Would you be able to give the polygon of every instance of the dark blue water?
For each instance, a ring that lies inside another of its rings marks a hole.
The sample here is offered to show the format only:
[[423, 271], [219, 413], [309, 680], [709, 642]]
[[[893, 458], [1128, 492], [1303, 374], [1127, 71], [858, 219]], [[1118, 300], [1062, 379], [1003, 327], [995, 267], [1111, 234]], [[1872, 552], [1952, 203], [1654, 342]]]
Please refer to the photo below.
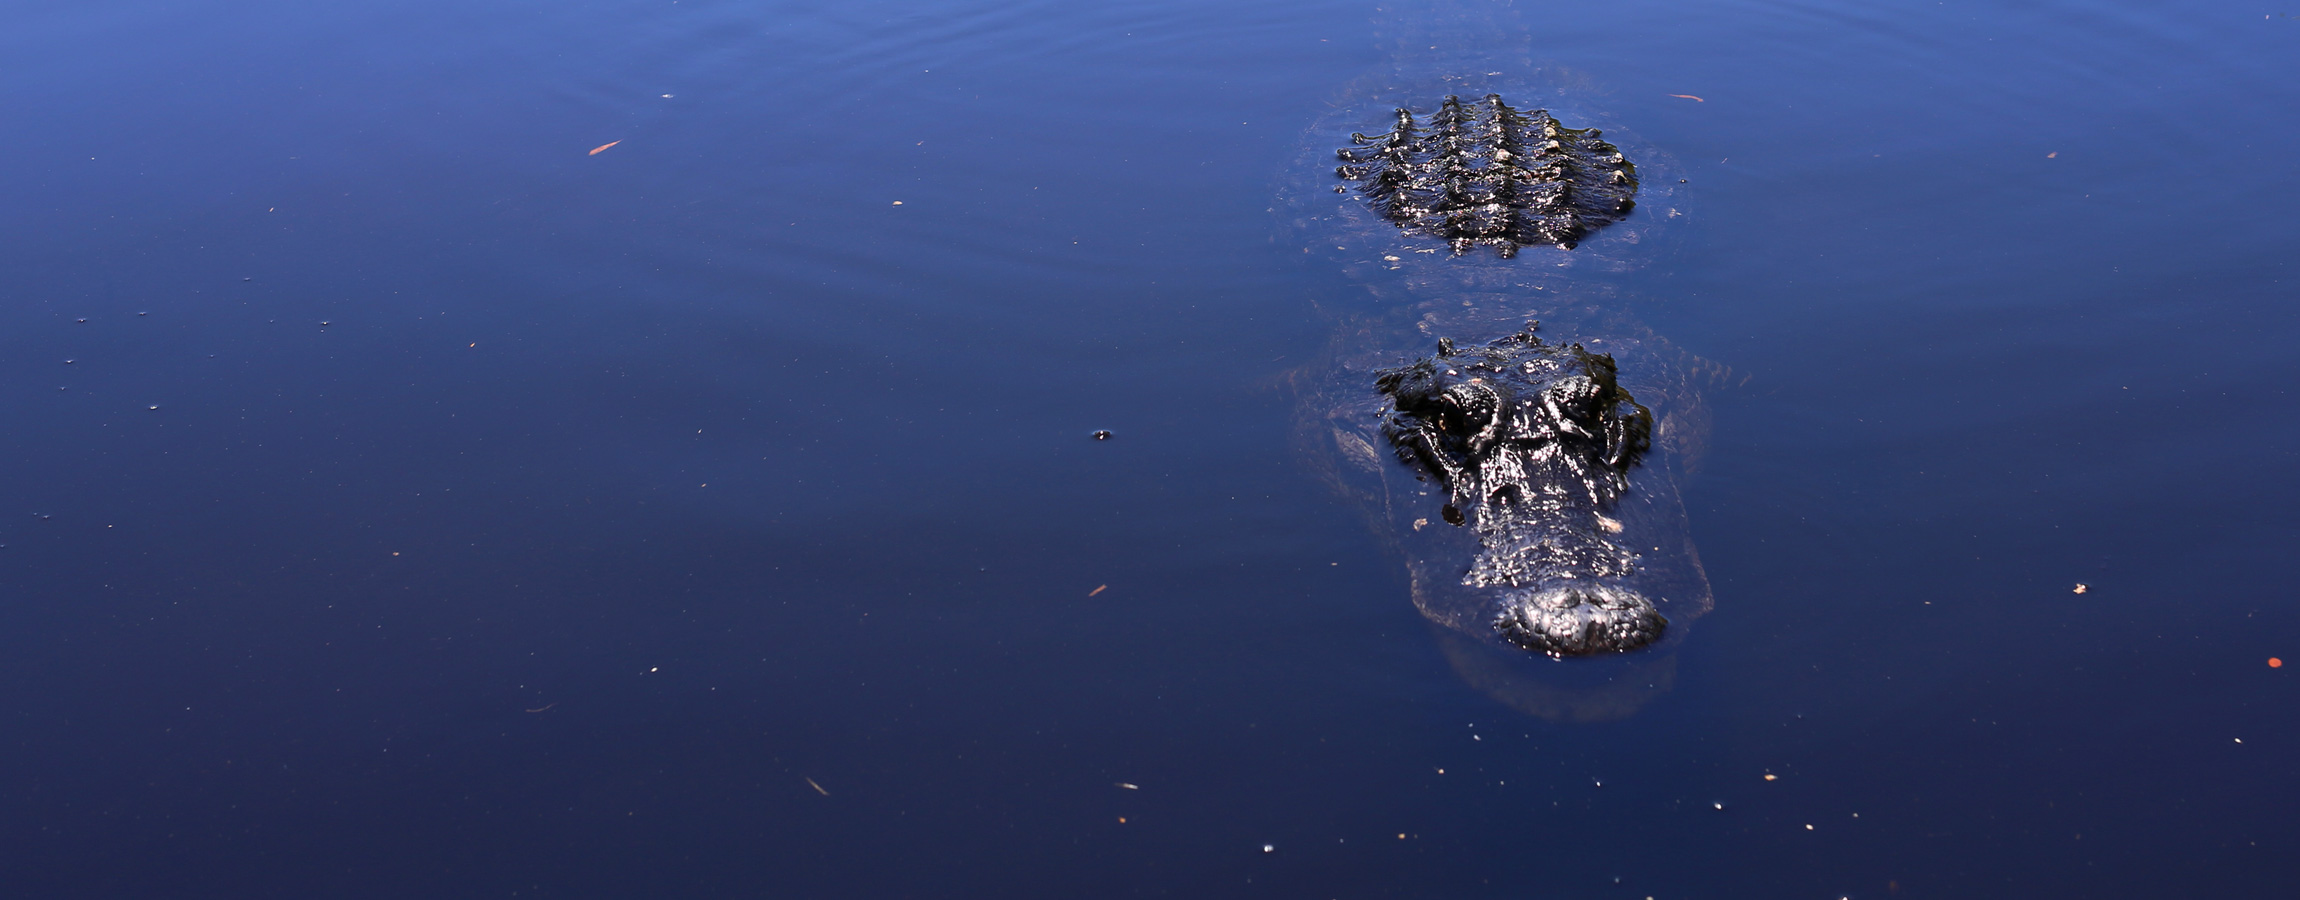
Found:
[[[2300, 525], [2299, 271], [2300, 9], [2227, 2], [1239, 3], [17, 3], [0, 11], [0, 462], [0, 894], [28, 897], [2271, 897], [2292, 891], [2300, 663], [2290, 572]], [[1715, 431], [1685, 498], [1717, 605], [1677, 643], [1666, 689], [1605, 722], [1530, 715], [1464, 680], [1408, 599], [1404, 570], [1293, 436], [1306, 383], [1335, 384], [1333, 309], [1379, 305], [1328, 258], [1299, 253], [1272, 211], [1325, 115], [1382, 72], [1439, 81], [1453, 69], [1498, 71], [1571, 96], [1682, 172], [1669, 225], [1621, 284], [1636, 319], [1739, 383], [1707, 399]]]

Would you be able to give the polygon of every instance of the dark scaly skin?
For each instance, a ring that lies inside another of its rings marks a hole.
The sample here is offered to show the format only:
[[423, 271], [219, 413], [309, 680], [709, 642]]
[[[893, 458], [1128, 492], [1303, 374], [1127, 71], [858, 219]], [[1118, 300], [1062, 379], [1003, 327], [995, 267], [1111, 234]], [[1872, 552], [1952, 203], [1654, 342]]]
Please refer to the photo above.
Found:
[[1494, 596], [1493, 632], [1517, 647], [1558, 656], [1619, 652], [1644, 646], [1660, 636], [1667, 622], [1649, 599], [1627, 584], [1642, 555], [1616, 539], [1626, 526], [1612, 514], [1631, 485], [1630, 475], [1650, 447], [1653, 415], [1619, 385], [1614, 360], [1576, 346], [1547, 344], [1531, 328], [1464, 352], [1442, 339], [1436, 356], [1378, 373], [1377, 386], [1394, 404], [1382, 429], [1401, 459], [1431, 475], [1448, 497], [1440, 516], [1449, 526], [1470, 528], [1480, 546], [1462, 579], [1462, 586]]
[[[1603, 88], [1576, 71], [1542, 67], [1528, 29], [1509, 9], [1435, 1], [1435, 9], [1405, 8], [1380, 22], [1396, 46], [1392, 60], [1336, 94], [1285, 179], [1274, 211], [1299, 252], [1337, 266], [1364, 289], [1316, 299], [1336, 327], [1329, 364], [1297, 370], [1306, 460], [1362, 506], [1405, 567], [1414, 606], [1431, 622], [1446, 659], [1466, 682], [1516, 710], [1559, 721], [1603, 721], [1628, 716], [1674, 683], [1676, 644], [1713, 603], [1677, 488], [1707, 429], [1701, 396], [1728, 374], [1648, 331], [1627, 311], [1640, 294], [1621, 278], [1673, 255], [1686, 202], [1674, 160], [1656, 147], [1565, 126], [1577, 120], [1604, 120]], [[1610, 371], [1618, 400], [1609, 415], [1556, 417], [1524, 428], [1528, 440], [1485, 442], [1482, 461], [1469, 447], [1471, 412], [1543, 396], [1564, 378], [1602, 382]], [[1492, 101], [1431, 102], [1497, 94], [1559, 113], [1511, 113], [1558, 142], [1567, 166], [1534, 165], [1526, 138], [1479, 140], [1475, 125], [1502, 118]], [[1541, 449], [1540, 431], [1565, 432], [1561, 419], [1594, 436], [1611, 428], [1624, 439], [1580, 447], [1581, 469]], [[1556, 378], [1506, 379], [1462, 367], [1492, 361], [1498, 370], [1532, 357], [1557, 363]], [[1526, 175], [1486, 173], [1503, 149]], [[1433, 369], [1420, 377], [1384, 378], [1424, 363]], [[1539, 345], [1522, 337], [1533, 318], [1540, 318]], [[1585, 656], [1579, 665], [1557, 667], [1548, 656]], [[1630, 434], [1648, 422], [1641, 452]], [[1430, 135], [1458, 131], [1447, 147]], [[1331, 161], [1343, 146], [1341, 181]]]
[[1422, 128], [1409, 108], [1398, 108], [1392, 130], [1380, 135], [1352, 134], [1353, 146], [1339, 150], [1341, 178], [1362, 182], [1360, 190], [1383, 217], [1408, 230], [1444, 238], [1457, 256], [1479, 245], [1493, 246], [1507, 259], [1522, 246], [1548, 244], [1570, 249], [1591, 232], [1625, 218], [1635, 206], [1636, 168], [1595, 129], [1568, 129], [1544, 110], [1520, 111], [1509, 107], [1498, 94], [1490, 94], [1469, 106], [1449, 95]]
[[[1476, 535], [1477, 549], [1453, 591], [1447, 618], [1460, 623], [1482, 615], [1494, 635], [1517, 647], [1560, 657], [1631, 651], [1659, 639], [1668, 621], [1633, 583], [1642, 555], [1617, 538], [1626, 526], [1613, 515], [1650, 443], [1654, 417], [1619, 382], [1615, 360], [1574, 345], [1547, 344], [1530, 327], [1467, 351], [1455, 351], [1455, 334], [1440, 334], [1437, 355], [1377, 373], [1377, 386], [1389, 403], [1381, 431], [1401, 459], [1445, 491], [1441, 520]], [[1563, 250], [1631, 213], [1637, 188], [1634, 165], [1593, 129], [1568, 129], [1542, 109], [1521, 113], [1495, 93], [1472, 105], [1448, 95], [1422, 126], [1410, 108], [1398, 108], [1391, 131], [1378, 136], [1354, 135], [1336, 175], [1355, 182], [1370, 209], [1407, 233], [1443, 239], [1457, 257], [1480, 245], [1494, 246], [1505, 260], [1524, 246], [1550, 245]]]

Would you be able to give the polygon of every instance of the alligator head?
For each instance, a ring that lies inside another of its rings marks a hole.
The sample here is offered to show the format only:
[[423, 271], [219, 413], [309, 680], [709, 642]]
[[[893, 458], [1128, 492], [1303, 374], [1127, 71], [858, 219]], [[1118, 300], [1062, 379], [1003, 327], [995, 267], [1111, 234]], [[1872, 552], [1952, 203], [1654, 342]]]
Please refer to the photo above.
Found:
[[1667, 622], [1635, 582], [1639, 564], [1634, 531], [1617, 512], [1632, 485], [1632, 474], [1652, 444], [1653, 416], [1618, 384], [1613, 358], [1572, 345], [1546, 344], [1529, 329], [1464, 352], [1441, 340], [1436, 356], [1378, 373], [1377, 384], [1391, 404], [1383, 429], [1401, 459], [1444, 489], [1443, 522], [1473, 532], [1478, 547], [1448, 610], [1424, 609], [1436, 618], [1484, 617], [1499, 637], [1516, 646], [1560, 657], [1632, 650], [1658, 639]]

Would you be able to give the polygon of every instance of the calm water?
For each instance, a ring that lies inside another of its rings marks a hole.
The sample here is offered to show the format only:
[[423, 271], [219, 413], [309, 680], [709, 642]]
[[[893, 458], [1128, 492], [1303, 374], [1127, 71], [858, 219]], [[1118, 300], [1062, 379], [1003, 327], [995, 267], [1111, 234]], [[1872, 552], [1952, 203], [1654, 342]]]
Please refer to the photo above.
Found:
[[[0, 418], [0, 893], [36, 897], [2265, 897], [2292, 891], [2300, 664], [2291, 575], [2300, 491], [2299, 218], [2300, 7], [2212, 2], [1259, 3], [59, 3], [22, 0], [0, 11]], [[1638, 320], [1746, 382], [1708, 399], [1715, 432], [1685, 499], [1717, 603], [1675, 649], [1671, 687], [1612, 722], [1530, 716], [1465, 682], [1408, 600], [1405, 571], [1292, 437], [1303, 380], [1333, 379], [1331, 309], [1379, 305], [1330, 258], [1300, 253], [1271, 211], [1325, 115], [1382, 72], [1437, 79], [1488, 70], [1563, 94], [1674, 165], [1679, 210], [1621, 286]]]

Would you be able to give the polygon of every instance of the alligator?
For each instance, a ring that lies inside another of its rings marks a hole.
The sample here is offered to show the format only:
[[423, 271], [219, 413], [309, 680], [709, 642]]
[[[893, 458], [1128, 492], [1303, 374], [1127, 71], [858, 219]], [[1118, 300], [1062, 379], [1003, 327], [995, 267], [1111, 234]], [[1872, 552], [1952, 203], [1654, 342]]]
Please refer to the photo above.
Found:
[[[1347, 269], [1386, 303], [1348, 317], [1336, 349], [1352, 387], [1313, 403], [1315, 424], [1343, 454], [1335, 477], [1372, 500], [1386, 535], [1406, 559], [1415, 604], [1427, 619], [1473, 644], [1557, 658], [1617, 655], [1656, 646], [1712, 603], [1675, 485], [1677, 470], [1704, 431], [1694, 389], [1715, 368], [1671, 347], [1623, 314], [1618, 290], [1565, 270], [1634, 267], [1619, 252], [1640, 242], [1638, 167], [1596, 128], [1570, 128], [1545, 109], [1518, 109], [1490, 91], [1472, 100], [1446, 95], [1425, 114], [1397, 105], [1380, 135], [1351, 132], [1325, 189], [1294, 191], [1298, 231], [1332, 239]], [[1446, 649], [1458, 672], [1496, 694], [1527, 695], [1524, 684], [1499, 685], [1504, 667], [1449, 638]], [[1363, 338], [1398, 332], [1397, 319], [1410, 316], [1426, 350], [1364, 346]], [[1609, 698], [1610, 711], [1575, 707], [1569, 718], [1611, 718], [1644, 702], [1642, 694]], [[1594, 258], [1586, 244], [1612, 233], [1622, 234]], [[1347, 195], [1339, 205], [1308, 202], [1312, 193]], [[1649, 689], [1667, 677], [1639, 675]]]

